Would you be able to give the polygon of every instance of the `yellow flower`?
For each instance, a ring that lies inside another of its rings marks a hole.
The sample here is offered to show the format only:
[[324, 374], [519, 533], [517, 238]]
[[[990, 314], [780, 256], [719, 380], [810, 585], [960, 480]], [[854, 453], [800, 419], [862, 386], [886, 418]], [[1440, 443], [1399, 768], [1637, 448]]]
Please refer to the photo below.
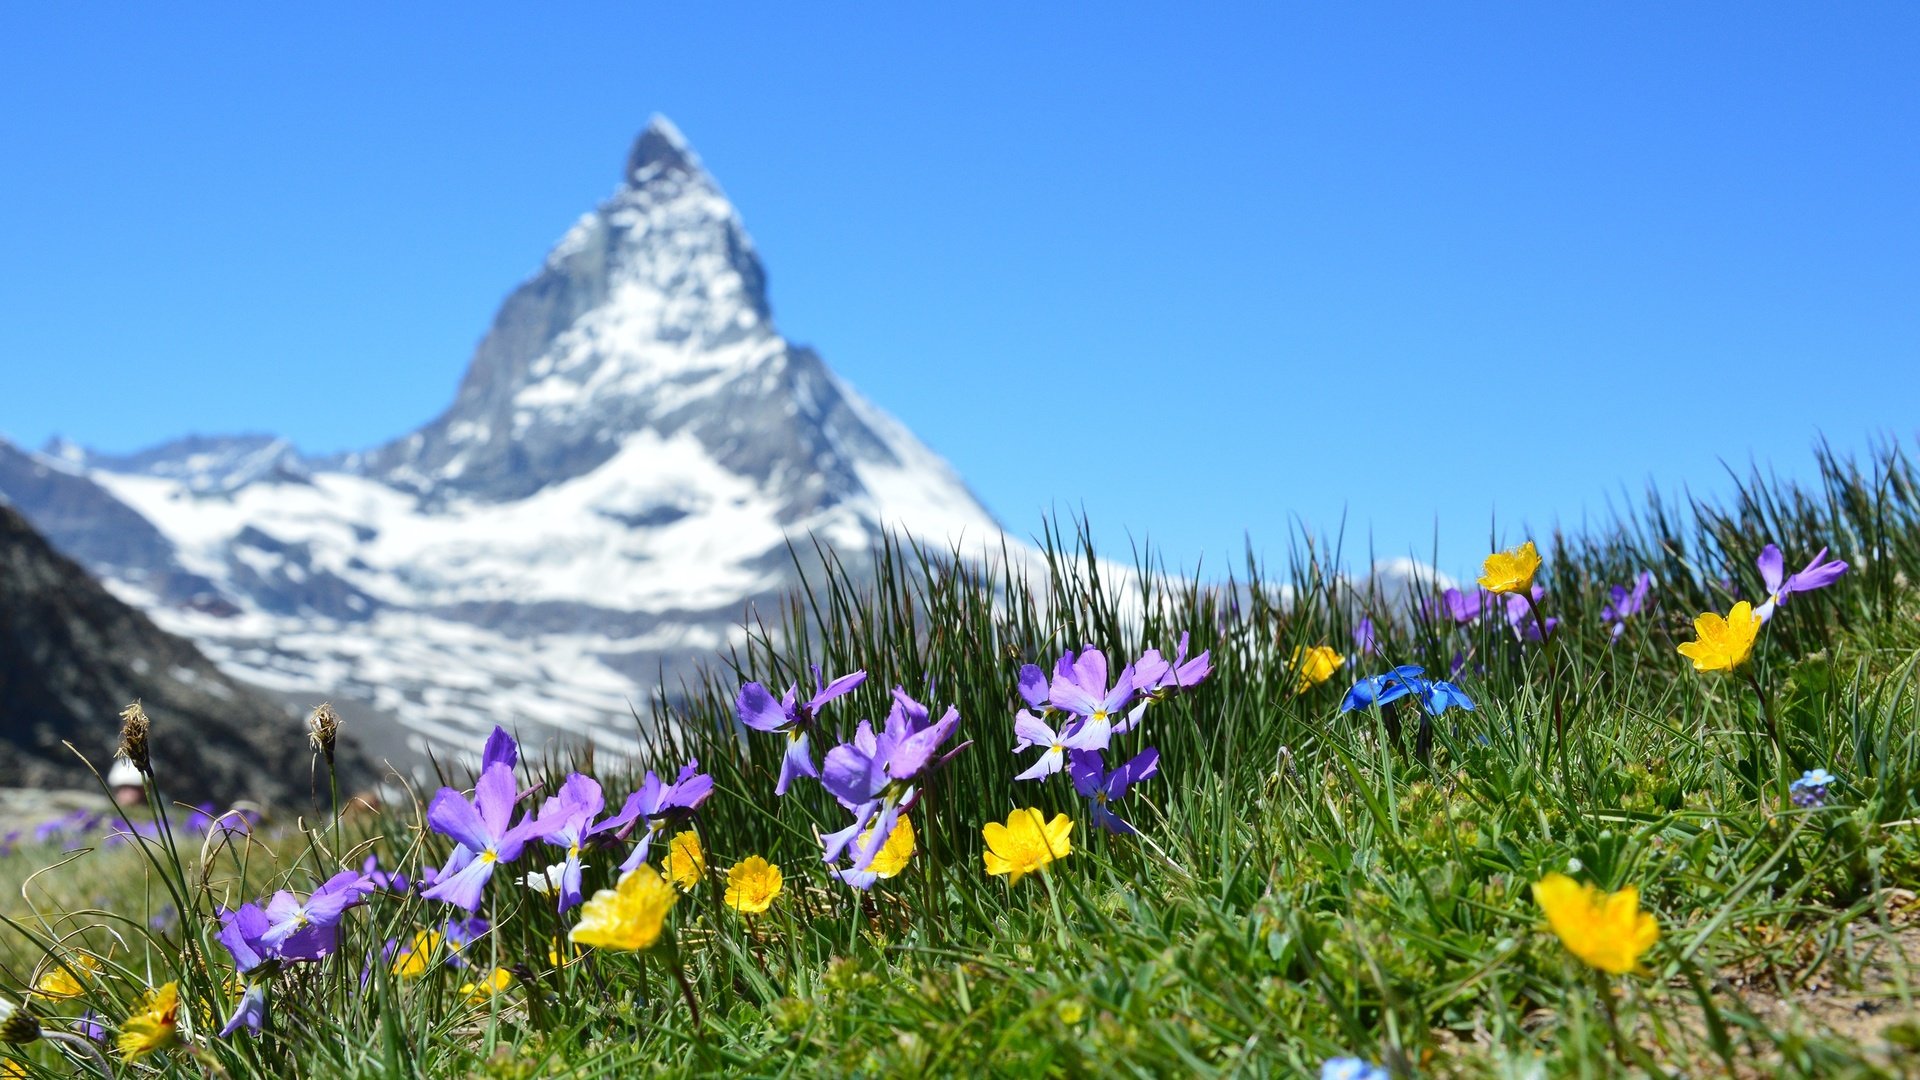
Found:
[[779, 867], [756, 855], [734, 865], [728, 872], [728, 884], [724, 899], [728, 906], [745, 913], [762, 913], [768, 909], [783, 887], [783, 877]]
[[34, 987], [34, 993], [50, 1000], [63, 1000], [78, 996], [86, 991], [81, 979], [92, 977], [98, 969], [98, 961], [87, 953], [76, 953], [68, 962], [62, 963], [57, 960], [41, 975]]
[[122, 1025], [117, 1041], [117, 1047], [122, 1057], [130, 1061], [152, 1053], [168, 1049], [178, 1044], [179, 999], [177, 982], [169, 982], [149, 992], [140, 1011], [128, 1017]]
[[563, 943], [564, 939], [554, 939], [550, 946], [548, 954], [549, 963], [552, 968], [559, 969], [567, 967], [579, 962], [587, 952], [576, 944]]
[[459, 991], [468, 997], [468, 1001], [476, 1004], [485, 1003], [490, 997], [508, 988], [512, 981], [512, 974], [507, 969], [496, 967], [491, 976], [483, 981], [464, 983]]
[[1641, 956], [1659, 939], [1659, 926], [1651, 914], [1639, 911], [1638, 890], [1631, 885], [1609, 895], [1591, 884], [1583, 885], [1560, 873], [1551, 873], [1532, 886], [1533, 895], [1546, 914], [1551, 929], [1569, 951], [1588, 965], [1613, 974], [1623, 974], [1637, 969]]
[[1477, 582], [1488, 591], [1501, 594], [1528, 593], [1542, 562], [1533, 542], [1527, 541], [1517, 548], [1489, 555], [1484, 562], [1482, 575]]
[[1022, 876], [1040, 870], [1056, 859], [1071, 853], [1070, 835], [1074, 824], [1063, 812], [1047, 822], [1038, 808], [1014, 809], [1005, 825], [991, 821], [982, 830], [987, 849], [984, 853], [985, 868], [990, 875], [1008, 875], [1010, 885], [1018, 882]]
[[652, 867], [642, 865], [621, 877], [615, 889], [600, 889], [582, 907], [580, 920], [569, 934], [569, 940], [577, 944], [626, 951], [643, 950], [653, 945], [661, 935], [666, 916], [677, 900], [677, 893]]
[[1292, 655], [1291, 665], [1297, 672], [1295, 688], [1295, 694], [1301, 694], [1327, 680], [1344, 662], [1344, 657], [1329, 646], [1321, 645], [1304, 650], [1296, 647]]
[[0, 1060], [0, 1078], [7, 1080], [14, 1078], [24, 1078], [28, 1076], [25, 1066], [19, 1062], [11, 1059]]
[[441, 934], [435, 931], [418, 931], [410, 944], [395, 954], [391, 963], [390, 971], [395, 976], [410, 978], [424, 974], [431, 964], [433, 955], [441, 943]]
[[679, 833], [672, 838], [665, 861], [666, 876], [684, 891], [692, 891], [704, 877], [707, 865], [699, 838], [696, 832], [690, 829]]
[[[916, 850], [915, 835], [909, 819], [903, 814], [898, 820], [896, 826], [867, 868], [881, 878], [892, 878], [904, 870]], [[871, 828], [860, 834], [857, 843], [863, 845], [870, 839]]]
[[1762, 624], [1760, 617], [1754, 613], [1749, 602], [1741, 601], [1734, 605], [1726, 619], [1713, 612], [1700, 614], [1694, 622], [1697, 640], [1679, 645], [1678, 652], [1692, 660], [1697, 672], [1731, 671], [1748, 659]]

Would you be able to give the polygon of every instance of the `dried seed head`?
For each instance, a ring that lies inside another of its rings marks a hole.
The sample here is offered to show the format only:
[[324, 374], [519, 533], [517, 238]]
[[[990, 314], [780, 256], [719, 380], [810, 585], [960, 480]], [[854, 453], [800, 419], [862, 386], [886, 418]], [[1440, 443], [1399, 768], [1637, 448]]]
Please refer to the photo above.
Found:
[[122, 720], [121, 740], [117, 754], [133, 763], [144, 775], [152, 776], [149, 745], [149, 739], [151, 723], [140, 702], [136, 701], [119, 713]]
[[340, 722], [338, 715], [330, 703], [322, 703], [314, 708], [308, 720], [309, 740], [314, 749], [324, 755], [330, 764], [333, 760]]
[[33, 1042], [41, 1037], [41, 1028], [38, 1020], [26, 1005], [5, 997], [0, 997], [0, 1043], [21, 1044]]

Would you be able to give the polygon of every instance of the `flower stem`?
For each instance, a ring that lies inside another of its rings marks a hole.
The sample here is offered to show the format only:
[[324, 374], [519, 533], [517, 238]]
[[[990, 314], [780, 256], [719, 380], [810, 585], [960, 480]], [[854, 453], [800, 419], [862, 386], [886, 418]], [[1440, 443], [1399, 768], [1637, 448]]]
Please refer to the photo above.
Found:
[[1611, 988], [1605, 975], [1596, 969], [1592, 972], [1600, 1010], [1608, 1029], [1616, 1059], [1622, 1066], [1630, 1065], [1625, 1041], [1618, 1023], [1611, 1001]]
[[1517, 594], [1523, 598], [1541, 635], [1543, 648], [1547, 650], [1550, 661], [1548, 677], [1551, 697], [1555, 738], [1545, 751], [1549, 758], [1556, 749], [1561, 753], [1564, 767], [1565, 743], [1565, 725], [1559, 674], [1559, 651], [1552, 640], [1546, 621], [1528, 589]]
[[692, 988], [682, 968], [676, 942], [669, 942], [666, 959], [668, 967], [677, 983], [689, 1010], [690, 1016], [697, 1038], [703, 1047], [705, 1040], [700, 1011]]
[[47, 1041], [73, 1047], [85, 1054], [90, 1059], [90, 1064], [98, 1071], [101, 1076], [111, 1078], [113, 1074], [105, 1059], [96, 1046], [89, 1040], [79, 1036], [55, 1031], [43, 1031], [40, 1036]]

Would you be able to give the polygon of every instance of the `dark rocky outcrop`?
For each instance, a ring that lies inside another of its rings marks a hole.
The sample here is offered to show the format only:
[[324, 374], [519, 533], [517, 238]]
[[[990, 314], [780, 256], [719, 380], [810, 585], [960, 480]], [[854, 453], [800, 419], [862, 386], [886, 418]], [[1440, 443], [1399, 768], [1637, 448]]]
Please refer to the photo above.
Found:
[[[166, 797], [191, 803], [249, 798], [280, 805], [307, 805], [315, 793], [313, 758], [300, 714], [220, 672], [189, 642], [159, 630], [144, 614], [117, 599], [72, 561], [57, 553], [11, 506], [0, 504], [0, 786], [90, 787], [94, 775], [62, 742], [70, 742], [105, 773], [118, 739], [120, 708], [140, 699], [153, 722], [152, 753], [157, 780]], [[359, 750], [343, 741], [339, 751], [342, 788], [351, 791], [367, 785], [374, 775]]]

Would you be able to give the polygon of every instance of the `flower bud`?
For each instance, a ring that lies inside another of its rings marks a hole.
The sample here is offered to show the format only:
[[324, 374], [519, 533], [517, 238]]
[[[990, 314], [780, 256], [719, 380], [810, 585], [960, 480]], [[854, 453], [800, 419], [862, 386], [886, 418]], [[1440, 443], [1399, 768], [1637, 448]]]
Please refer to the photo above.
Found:
[[5, 997], [0, 997], [0, 1043], [19, 1044], [29, 1043], [41, 1038], [41, 1027], [39, 1021], [26, 1005]]

